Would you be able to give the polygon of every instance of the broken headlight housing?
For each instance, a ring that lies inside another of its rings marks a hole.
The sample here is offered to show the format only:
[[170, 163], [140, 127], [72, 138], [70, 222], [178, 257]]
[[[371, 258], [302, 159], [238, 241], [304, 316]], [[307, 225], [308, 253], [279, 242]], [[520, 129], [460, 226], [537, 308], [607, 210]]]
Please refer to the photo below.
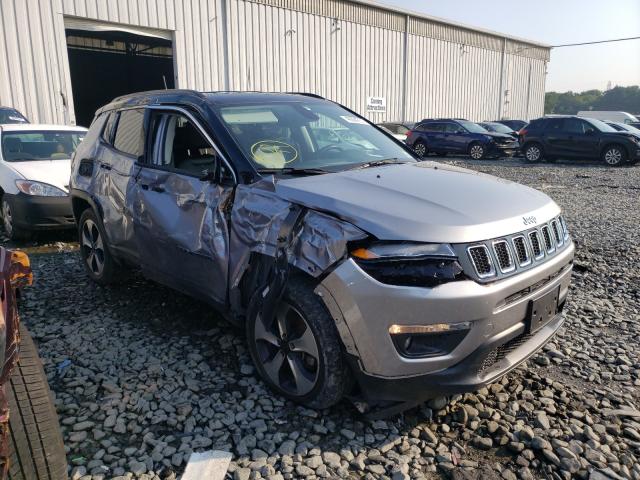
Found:
[[355, 262], [369, 275], [378, 281], [385, 284], [401, 286], [434, 287], [448, 282], [460, 280], [464, 278], [463, 270], [451, 246], [447, 244], [426, 244], [409, 242], [395, 243], [377, 242], [352, 249], [350, 253]]

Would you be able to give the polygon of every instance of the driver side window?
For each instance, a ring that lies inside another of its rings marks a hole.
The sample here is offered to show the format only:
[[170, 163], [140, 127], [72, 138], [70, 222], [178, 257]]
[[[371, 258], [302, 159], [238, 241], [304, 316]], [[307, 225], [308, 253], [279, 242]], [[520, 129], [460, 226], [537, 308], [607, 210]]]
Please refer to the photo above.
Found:
[[203, 176], [207, 171], [212, 172], [219, 166], [223, 165], [215, 149], [202, 134], [196, 125], [183, 114], [175, 112], [152, 112], [151, 127], [152, 136], [151, 155], [148, 161], [151, 165], [161, 168], [173, 170], [193, 176]]

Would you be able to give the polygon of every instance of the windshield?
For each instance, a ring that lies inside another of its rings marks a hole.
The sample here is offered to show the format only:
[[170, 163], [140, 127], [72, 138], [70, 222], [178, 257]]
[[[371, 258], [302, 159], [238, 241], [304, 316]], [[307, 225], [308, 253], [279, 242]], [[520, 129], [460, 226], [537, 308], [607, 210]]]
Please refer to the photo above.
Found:
[[9, 108], [0, 108], [0, 124], [28, 123], [27, 119], [19, 112], [17, 110]]
[[218, 106], [216, 112], [242, 151], [258, 170], [322, 169], [329, 171], [337, 171], [354, 166], [383, 160], [414, 161], [413, 157], [395, 142], [365, 121], [337, 105], [327, 102], [291, 103], [263, 103], [258, 105]]
[[3, 159], [10, 162], [16, 161], [59, 160], [70, 159], [75, 150], [85, 136], [85, 132], [69, 131], [35, 131], [4, 132], [2, 135], [2, 153]]
[[470, 132], [473, 133], [489, 133], [486, 129], [479, 125], [475, 123], [468, 121], [459, 121], [457, 122]]
[[621, 128], [618, 128], [624, 130], [625, 130], [635, 134], [640, 134], [640, 129], [637, 128], [631, 125], [618, 123], [616, 125]]
[[598, 130], [602, 132], [617, 132], [617, 130], [612, 127], [604, 122], [596, 119], [589, 118], [585, 120], [594, 126]]
[[497, 123], [488, 123], [490, 124], [486, 124], [488, 128], [486, 129], [496, 132], [508, 134], [513, 133], [513, 130], [509, 127], [505, 125]]

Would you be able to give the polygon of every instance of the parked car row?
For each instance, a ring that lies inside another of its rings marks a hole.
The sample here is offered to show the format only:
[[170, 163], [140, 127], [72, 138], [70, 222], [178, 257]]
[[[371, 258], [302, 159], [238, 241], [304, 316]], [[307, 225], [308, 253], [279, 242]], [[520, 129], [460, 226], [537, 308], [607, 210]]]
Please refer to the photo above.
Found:
[[[529, 123], [518, 120], [507, 120], [474, 123], [463, 119], [451, 118], [425, 119], [408, 128], [410, 124], [385, 123], [380, 126], [408, 145], [421, 159], [432, 153], [442, 156], [450, 153], [468, 155], [474, 159], [508, 156], [522, 154], [527, 162], [552, 161], [559, 157], [570, 158], [600, 159], [611, 167], [640, 161], [640, 130], [633, 126], [629, 117], [634, 118], [624, 112], [591, 112], [602, 117], [621, 118], [619, 122], [602, 120], [582, 116], [552, 115], [533, 120]], [[391, 130], [395, 126], [403, 126], [402, 134], [394, 133], [401, 130]]]

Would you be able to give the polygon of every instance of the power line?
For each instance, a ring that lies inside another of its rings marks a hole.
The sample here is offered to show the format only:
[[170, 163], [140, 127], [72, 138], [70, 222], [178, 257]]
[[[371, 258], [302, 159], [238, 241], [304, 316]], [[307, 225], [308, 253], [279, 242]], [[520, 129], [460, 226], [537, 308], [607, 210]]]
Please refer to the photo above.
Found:
[[568, 44], [556, 45], [551, 46], [551, 48], [556, 48], [574, 46], [597, 44], [616, 42], [632, 40], [636, 40], [640, 39], [640, 35], [636, 37], [631, 37], [615, 39], [596, 41], [577, 43]]

